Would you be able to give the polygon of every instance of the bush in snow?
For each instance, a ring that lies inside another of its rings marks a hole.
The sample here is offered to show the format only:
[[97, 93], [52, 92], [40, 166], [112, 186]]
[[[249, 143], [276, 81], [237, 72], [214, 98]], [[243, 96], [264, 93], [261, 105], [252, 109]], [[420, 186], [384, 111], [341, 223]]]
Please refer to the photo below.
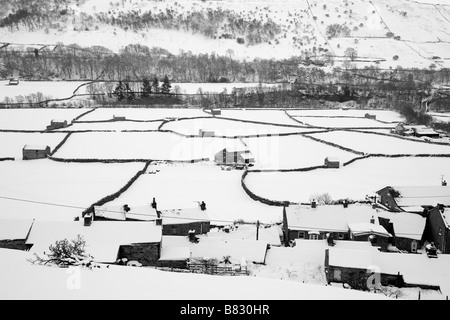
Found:
[[78, 266], [82, 266], [92, 268], [99, 267], [94, 262], [92, 256], [88, 255], [85, 251], [86, 242], [82, 236], [78, 234], [77, 238], [70, 241], [67, 239], [56, 241], [54, 245], [50, 245], [48, 254], [44, 252], [46, 256], [45, 258], [41, 257], [37, 254], [34, 254], [35, 258], [34, 260], [29, 260], [32, 264], [49, 265], [61, 267]]

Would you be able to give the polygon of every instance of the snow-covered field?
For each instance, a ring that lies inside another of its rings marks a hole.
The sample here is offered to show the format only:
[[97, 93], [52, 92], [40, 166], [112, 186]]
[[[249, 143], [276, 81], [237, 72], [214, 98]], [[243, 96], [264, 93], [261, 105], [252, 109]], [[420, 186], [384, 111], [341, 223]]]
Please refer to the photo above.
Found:
[[[0, 205], [2, 209], [0, 213], [0, 218], [7, 219], [63, 220], [70, 221], [76, 216], [80, 216], [83, 210], [102, 198], [117, 191], [128, 182], [135, 173], [143, 168], [143, 163], [117, 164], [66, 164], [43, 159], [44, 160], [16, 161], [10, 161], [0, 162]], [[26, 201], [7, 199], [5, 198], [22, 199]], [[36, 201], [37, 203], [28, 201]]]
[[[32, 258], [31, 253], [12, 250], [0, 249], [0, 261], [2, 265], [0, 295], [1, 300], [13, 300], [17, 299], [32, 300], [40, 299], [47, 300], [118, 300], [229, 300], [287, 300], [373, 300], [388, 299], [382, 295], [327, 286], [321, 286], [274, 279], [250, 277], [220, 276], [166, 272], [149, 268], [142, 268], [115, 266], [91, 270], [86, 268], [80, 269], [66, 269], [32, 265], [26, 260]], [[204, 283], [200, 290], [191, 291], [199, 285]], [[176, 283], [177, 290], [166, 284]], [[148, 288], [158, 288], [153, 290]]]
[[176, 118], [189, 117], [205, 117], [209, 115], [198, 108], [96, 108], [95, 110], [79, 119], [79, 121], [91, 121], [112, 120], [114, 116], [122, 116], [129, 120], [161, 120], [174, 117]]
[[272, 137], [248, 138], [244, 139], [255, 159], [255, 168], [268, 169], [289, 169], [323, 165], [326, 157], [336, 157], [345, 162], [350, 160], [359, 156], [359, 155], [342, 150], [313, 140], [302, 136], [294, 135], [296, 136], [286, 136], [282, 137], [278, 136]]
[[309, 203], [311, 195], [329, 193], [333, 200], [345, 199], [364, 200], [366, 195], [371, 195], [375, 192], [389, 185], [408, 186], [440, 186], [442, 176], [450, 177], [450, 163], [448, 158], [420, 158], [408, 157], [406, 158], [371, 158], [357, 161], [348, 166], [337, 169], [321, 169], [305, 172], [271, 173], [249, 173], [246, 179], [246, 185], [254, 194], [273, 200]]
[[188, 208], [197, 207], [199, 202], [205, 201], [210, 218], [221, 224], [229, 224], [236, 220], [242, 219], [248, 222], [259, 220], [264, 223], [280, 222], [282, 218], [282, 208], [266, 206], [249, 198], [241, 187], [241, 177], [243, 172], [238, 170], [226, 171], [215, 165], [196, 164], [153, 165], [148, 168], [150, 172], [160, 171], [155, 174], [144, 174], [123, 194], [117, 199], [107, 205], [120, 205], [126, 204], [144, 205], [152, 202], [154, 196], [160, 209]]
[[60, 149], [55, 153], [55, 157], [61, 158], [84, 159], [136, 159], [186, 161], [197, 159], [208, 158], [214, 157], [215, 153], [226, 147], [238, 147], [242, 148], [242, 143], [237, 139], [207, 138], [187, 138], [179, 136], [175, 134], [163, 132], [90, 132], [88, 133], [74, 133]]
[[398, 138], [368, 133], [359, 133], [347, 131], [333, 131], [335, 132], [318, 133], [310, 135], [312, 136], [327, 141], [358, 151], [368, 154], [450, 154], [450, 145], [439, 145], [416, 141], [412, 141]]
[[[298, 117], [305, 117], [309, 116], [313, 117], [357, 117], [364, 118], [366, 113], [376, 116], [376, 119], [381, 121], [388, 122], [404, 122], [405, 118], [397, 112], [388, 110], [371, 110], [351, 109], [347, 110], [341, 109], [319, 109], [321, 110], [313, 109], [308, 110], [288, 110], [288, 112], [291, 116]], [[338, 118], [334, 119], [339, 120]]]
[[93, 131], [125, 131], [129, 130], [134, 131], [141, 131], [158, 130], [159, 125], [161, 125], [163, 121], [142, 122], [120, 121], [114, 122], [103, 122], [75, 123], [71, 126], [64, 128], [56, 130], [57, 131], [86, 131], [84, 130]]
[[221, 115], [216, 117], [221, 117], [228, 118], [244, 120], [264, 122], [268, 122], [277, 124], [296, 125], [298, 126], [299, 124], [288, 117], [284, 111], [280, 110], [266, 110], [268, 109], [248, 110], [243, 109], [235, 110], [231, 110], [223, 109], [221, 111]]
[[350, 118], [333, 118], [311, 117], [295, 117], [296, 120], [300, 121], [306, 125], [317, 126], [315, 127], [338, 128], [378, 128], [395, 127], [394, 123], [390, 124], [382, 123], [375, 120], [368, 119]]
[[86, 94], [86, 86], [80, 87], [83, 84], [88, 83], [81, 81], [29, 81], [21, 80], [19, 85], [9, 85], [9, 80], [0, 80], [0, 103], [7, 97], [14, 99], [19, 96], [25, 97], [32, 94], [42, 93], [45, 97], [53, 99], [63, 99], [72, 97], [75, 94]]
[[[275, 134], [300, 132], [316, 131], [310, 128], [302, 127], [299, 123], [297, 127], [286, 127], [273, 125], [246, 123], [237, 121], [214, 118], [216, 119], [194, 119], [169, 122], [162, 127], [163, 130], [170, 130], [187, 135], [198, 135], [200, 129], [207, 131], [213, 131], [216, 136], [224, 136], [228, 137], [254, 135]], [[266, 121], [269, 122], [270, 118]]]
[[50, 123], [52, 119], [65, 120], [69, 123], [75, 118], [83, 113], [89, 111], [89, 109], [58, 109], [54, 108], [36, 109], [25, 109], [0, 109], [0, 129], [7, 130], [35, 130], [44, 131]]
[[64, 138], [67, 135], [63, 133], [18, 133], [0, 132], [0, 158], [5, 157], [13, 157], [17, 160], [22, 160], [22, 150], [25, 145], [44, 146], [49, 146], [52, 151]]
[[432, 116], [434, 120], [440, 121], [441, 122], [450, 122], [450, 113], [446, 112], [448, 113], [429, 112], [428, 114]]

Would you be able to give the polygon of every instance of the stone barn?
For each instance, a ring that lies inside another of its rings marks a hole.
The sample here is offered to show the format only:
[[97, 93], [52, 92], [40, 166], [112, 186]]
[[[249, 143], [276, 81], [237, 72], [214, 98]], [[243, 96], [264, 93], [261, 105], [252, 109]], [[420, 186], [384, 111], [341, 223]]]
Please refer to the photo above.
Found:
[[122, 121], [126, 120], [126, 117], [125, 116], [117, 115], [113, 115], [113, 120], [116, 121]]
[[214, 137], [215, 133], [214, 131], [209, 131], [201, 129], [199, 129], [199, 136], [202, 137]]
[[334, 157], [326, 157], [324, 161], [324, 165], [328, 168], [340, 168], [340, 162], [338, 158]]
[[244, 148], [242, 149], [224, 148], [215, 154], [215, 162], [219, 164], [254, 164], [255, 160], [249, 149]]
[[212, 108], [211, 113], [213, 116], [220, 115], [221, 115], [221, 110], [219, 109], [213, 109]]
[[199, 208], [178, 209], [166, 210], [162, 210], [157, 212], [162, 220], [163, 230], [162, 228], [163, 235], [184, 236], [188, 236], [190, 231], [194, 231], [195, 235], [208, 233], [210, 230], [210, 219], [207, 210], [203, 210], [199, 206]]
[[371, 115], [373, 114], [366, 113], [365, 116], [365, 118], [373, 120], [376, 120], [376, 115]]
[[57, 120], [53, 119], [50, 124], [51, 125], [47, 126], [47, 130], [52, 130], [64, 128], [68, 126], [67, 120]]
[[46, 158], [50, 153], [51, 151], [49, 146], [39, 146], [25, 145], [23, 148], [23, 160], [27, 160], [40, 159]]

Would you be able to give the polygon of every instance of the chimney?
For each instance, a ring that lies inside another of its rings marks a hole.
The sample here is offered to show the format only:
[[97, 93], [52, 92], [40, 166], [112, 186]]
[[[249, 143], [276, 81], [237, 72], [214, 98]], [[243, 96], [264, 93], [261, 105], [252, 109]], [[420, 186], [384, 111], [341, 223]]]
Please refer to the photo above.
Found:
[[316, 208], [317, 206], [316, 200], [314, 199], [311, 203], [311, 208]]
[[91, 213], [89, 213], [84, 216], [84, 226], [89, 226], [92, 224], [93, 218], [93, 214]]
[[373, 215], [370, 220], [371, 225], [372, 224], [375, 224], [375, 219]]
[[151, 205], [152, 205], [152, 208], [156, 210], [157, 208], [157, 204], [155, 198], [156, 197], [153, 197], [153, 201]]
[[204, 201], [202, 201], [200, 205], [200, 209], [203, 211], [207, 210], [206, 209], [206, 205]]
[[443, 213], [445, 210], [444, 204], [438, 203], [438, 205], [437, 205], [440, 212]]
[[197, 239], [195, 234], [195, 230], [190, 230], [188, 233], [189, 241], [192, 242], [197, 242]]
[[343, 206], [344, 208], [348, 208], [348, 204], [347, 200], [344, 200], [343, 202]]
[[126, 204], [123, 206], [123, 210], [126, 212], [129, 212], [130, 211], [130, 207]]
[[156, 211], [157, 215], [156, 224], [158, 226], [162, 226], [162, 222], [161, 213], [160, 211]]

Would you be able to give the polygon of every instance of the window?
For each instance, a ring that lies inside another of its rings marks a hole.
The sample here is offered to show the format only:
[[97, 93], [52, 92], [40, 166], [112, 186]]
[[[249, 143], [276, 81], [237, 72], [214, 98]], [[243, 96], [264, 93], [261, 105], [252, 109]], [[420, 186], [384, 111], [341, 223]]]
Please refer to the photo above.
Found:
[[412, 241], [411, 246], [411, 252], [416, 253], [417, 251], [417, 243], [416, 241]]
[[318, 240], [319, 238], [319, 234], [313, 233], [309, 235], [309, 239], [312, 240]]
[[442, 229], [443, 228], [439, 227], [438, 234], [441, 235], [442, 235]]
[[343, 240], [345, 237], [346, 236], [342, 233], [339, 233], [338, 238], [339, 240]]
[[305, 237], [305, 233], [303, 231], [299, 231], [298, 236], [299, 239], [304, 239]]
[[337, 269], [335, 269], [334, 272], [334, 280], [337, 281], [341, 281], [341, 270]]

